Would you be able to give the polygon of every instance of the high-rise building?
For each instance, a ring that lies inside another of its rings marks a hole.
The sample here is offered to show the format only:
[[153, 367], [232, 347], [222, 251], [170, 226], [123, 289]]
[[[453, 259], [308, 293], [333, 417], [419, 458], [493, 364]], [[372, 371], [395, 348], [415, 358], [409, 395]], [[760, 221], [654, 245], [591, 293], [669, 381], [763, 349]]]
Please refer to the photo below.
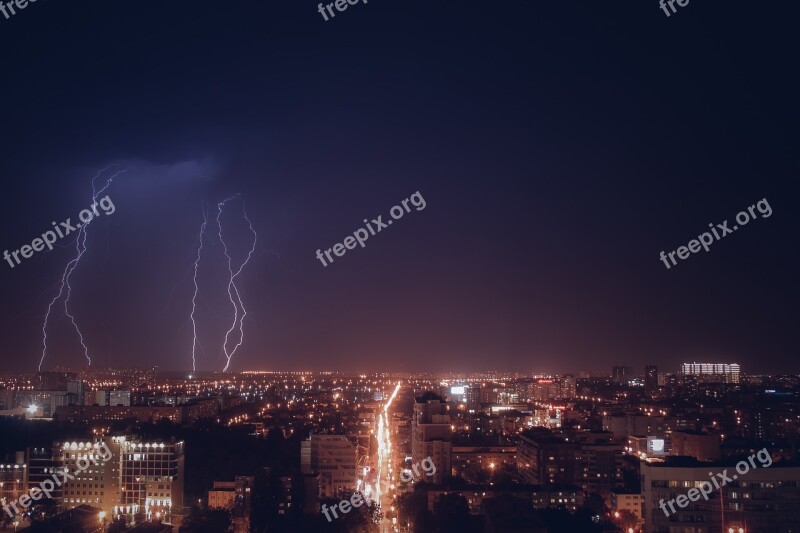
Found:
[[466, 392], [467, 394], [467, 407], [469, 411], [475, 412], [480, 409], [481, 397], [481, 384], [470, 384]]
[[586, 494], [598, 493], [605, 498], [609, 498], [614, 489], [622, 486], [623, 480], [623, 445], [613, 440], [611, 433], [595, 432], [579, 432], [568, 439], [579, 441], [575, 458], [577, 466], [575, 484], [583, 488]]
[[452, 432], [450, 416], [447, 411], [448, 407], [441, 397], [431, 392], [427, 392], [420, 397], [415, 398], [414, 411], [412, 422], [412, 459], [415, 464], [421, 464], [424, 458], [430, 457], [436, 467], [436, 471], [429, 481], [433, 483], [440, 483], [445, 479], [449, 478], [451, 473], [451, 450]]
[[101, 406], [108, 406], [108, 392], [104, 390], [97, 390], [95, 393], [95, 399], [94, 404]]
[[67, 393], [69, 405], [84, 405], [84, 383], [80, 380], [71, 380], [67, 382]]
[[633, 376], [632, 368], [628, 366], [613, 366], [612, 369], [612, 381], [615, 383], [627, 383]]
[[535, 401], [546, 403], [553, 399], [562, 397], [561, 387], [559, 383], [548, 379], [542, 379], [532, 384], [531, 390], [532, 390], [531, 398]]
[[122, 515], [127, 521], [156, 519], [169, 523], [173, 517], [173, 510], [183, 508], [184, 472], [184, 442], [141, 441], [137, 438], [129, 439], [123, 436], [111, 436], [93, 441], [55, 443], [52, 449], [28, 449], [31, 482], [41, 482], [63, 472], [70, 474], [73, 478], [64, 477], [54, 493], [54, 498], [60, 510], [67, 510], [83, 505], [88, 505], [102, 509], [110, 519]]
[[740, 379], [740, 365], [735, 363], [696, 363], [683, 363], [681, 366], [681, 375], [685, 378], [691, 376], [696, 377], [698, 381], [703, 382], [739, 383]]
[[130, 517], [143, 513], [146, 519], [160, 519], [167, 522], [171, 520], [174, 509], [180, 510], [183, 506], [184, 480], [184, 443], [180, 441], [141, 441], [137, 439], [129, 440], [120, 438], [120, 505], [114, 509], [115, 513]]
[[356, 488], [357, 462], [357, 452], [356, 448], [345, 435], [312, 434], [309, 439], [301, 443], [301, 469], [304, 474], [319, 474], [320, 496], [324, 498], [336, 498], [340, 492], [352, 491]]
[[[15, 502], [19, 497], [28, 492], [29, 484], [29, 480], [28, 475], [29, 471], [28, 466], [25, 461], [25, 452], [16, 452], [14, 463], [8, 462], [0, 463], [0, 503], [4, 508], [2, 513], [8, 512], [5, 509], [10, 509], [13, 514], [13, 508], [8, 507], [10, 503]], [[0, 522], [5, 517], [1, 516]], [[18, 509], [24, 511], [23, 507]]]
[[561, 377], [561, 394], [562, 398], [569, 399], [575, 398], [577, 395], [577, 383], [576, 379], [574, 375], [566, 375]]
[[[52, 480], [53, 473], [59, 465], [59, 461], [56, 460], [54, 448], [46, 447], [29, 447], [26, 451], [26, 455], [28, 482], [31, 486], [38, 486], [47, 479]], [[63, 487], [56, 485], [51, 493], [55, 502], [60, 502]]]
[[480, 392], [480, 403], [485, 404], [496, 404], [498, 400], [498, 387], [493, 383], [485, 383], [481, 385]]
[[659, 382], [658, 377], [658, 366], [650, 365], [645, 367], [645, 374], [644, 379], [645, 391], [648, 395], [652, 394], [658, 390]]
[[[120, 502], [120, 444], [120, 438], [109, 437], [99, 441], [88, 441], [55, 443], [53, 450], [53, 456], [58, 465], [56, 470], [65, 472], [75, 477], [74, 479], [64, 478], [61, 494], [56, 500], [60, 508], [64, 510], [87, 504], [105, 510], [110, 517], [113, 510]], [[113, 455], [106, 461], [101, 460], [101, 442], [105, 443]], [[89, 468], [79, 469], [79, 460], [83, 466], [91, 462]]]
[[[232, 513], [233, 533], [248, 533], [250, 530], [250, 517], [252, 510], [251, 503], [255, 477], [249, 476], [236, 476], [234, 485], [235, 497]], [[281, 477], [281, 485], [285, 492], [283, 479]], [[288, 498], [291, 500], [291, 493]]]
[[518, 441], [517, 458], [518, 470], [526, 483], [538, 485], [560, 485], [573, 484], [579, 486], [587, 493], [598, 493], [606, 497], [610, 497], [611, 492], [622, 484], [623, 452], [623, 445], [613, 441], [611, 434], [606, 432], [591, 432], [561, 433], [543, 429], [532, 429], [521, 434]]
[[518, 470], [524, 482], [536, 485], [561, 485], [572, 484], [576, 478], [576, 465], [575, 456], [578, 442], [565, 440], [564, 438], [554, 435], [551, 431], [542, 429], [533, 429], [521, 434], [518, 441], [517, 460]]

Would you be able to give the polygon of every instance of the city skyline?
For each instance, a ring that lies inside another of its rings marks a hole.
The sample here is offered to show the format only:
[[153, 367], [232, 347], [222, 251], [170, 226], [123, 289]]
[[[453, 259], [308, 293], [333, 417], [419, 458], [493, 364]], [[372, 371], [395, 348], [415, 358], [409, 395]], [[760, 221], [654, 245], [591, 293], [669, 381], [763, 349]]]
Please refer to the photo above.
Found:
[[267, 524], [290, 531], [347, 531], [445, 533], [485, 531], [483, 524], [546, 524], [555, 531], [660, 533], [673, 526], [783, 531], [796, 522], [800, 472], [797, 451], [800, 422], [800, 376], [748, 375], [736, 364], [684, 363], [679, 374], [667, 373], [650, 364], [642, 375], [628, 365], [616, 365], [602, 376], [536, 375], [497, 371], [473, 375], [392, 373], [349, 375], [333, 372], [199, 372], [193, 376], [157, 369], [90, 369], [26, 374], [0, 379], [0, 499], [4, 524], [38, 527], [64, 522], [81, 522], [83, 530], [123, 532], [146, 523], [170, 532], [178, 525], [191, 531], [251, 532]]
[[796, 65], [798, 5], [693, 1], [606, 2], [313, 0], [226, 2], [203, 0], [76, 2], [0, 0], [0, 46], [4, 46], [0, 158], [0, 532], [171, 533], [743, 533], [800, 531], [800, 320], [798, 174], [800, 80]]

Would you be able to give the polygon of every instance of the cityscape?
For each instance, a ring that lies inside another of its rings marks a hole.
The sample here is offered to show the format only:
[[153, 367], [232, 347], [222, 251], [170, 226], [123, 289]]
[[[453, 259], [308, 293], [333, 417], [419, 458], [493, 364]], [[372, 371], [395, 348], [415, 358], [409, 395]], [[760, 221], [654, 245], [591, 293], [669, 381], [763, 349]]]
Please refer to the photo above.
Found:
[[800, 533], [800, 246], [800, 157], [799, 3], [786, 0], [755, 2], [540, 0], [236, 0], [0, 1], [3, 95], [0, 124], [0, 533]]
[[[338, 372], [248, 372], [183, 375], [152, 369], [65, 369], [7, 376], [0, 383], [0, 410], [4, 448], [0, 474], [4, 527], [34, 531], [334, 531], [614, 531], [655, 532], [690, 524], [706, 531], [795, 531], [799, 521], [800, 377], [747, 374], [737, 364], [688, 362], [671, 372], [652, 364], [641, 369], [616, 365], [605, 375], [576, 374], [548, 375], [495, 372], [444, 375], [391, 373], [356, 376]], [[721, 483], [709, 482], [712, 472]]]

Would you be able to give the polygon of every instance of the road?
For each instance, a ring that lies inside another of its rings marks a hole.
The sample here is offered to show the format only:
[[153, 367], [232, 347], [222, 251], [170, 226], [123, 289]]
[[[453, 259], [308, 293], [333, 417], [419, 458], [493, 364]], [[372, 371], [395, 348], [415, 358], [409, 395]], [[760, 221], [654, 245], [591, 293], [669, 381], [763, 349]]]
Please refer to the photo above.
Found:
[[[401, 387], [401, 382], [398, 382], [392, 394], [379, 414], [377, 422], [378, 459], [377, 474], [378, 484], [377, 489], [378, 505], [385, 514], [390, 508], [392, 504], [394, 480], [392, 453], [391, 433], [389, 425], [389, 410]], [[390, 519], [384, 518], [379, 525], [381, 533], [387, 533], [393, 531]]]

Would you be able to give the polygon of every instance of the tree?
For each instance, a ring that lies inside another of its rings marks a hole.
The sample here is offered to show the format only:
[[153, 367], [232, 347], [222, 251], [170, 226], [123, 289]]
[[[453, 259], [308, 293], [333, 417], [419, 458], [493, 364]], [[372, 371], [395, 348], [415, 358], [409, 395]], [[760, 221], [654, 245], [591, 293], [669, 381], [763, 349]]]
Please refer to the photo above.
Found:
[[415, 533], [429, 533], [436, 530], [436, 520], [433, 514], [426, 507], [425, 509], [419, 510], [414, 517], [413, 525]]
[[181, 524], [180, 531], [187, 533], [218, 533], [227, 531], [231, 523], [231, 518], [230, 511], [223, 509], [202, 509], [193, 505], [190, 515], [185, 518]]
[[58, 514], [57, 506], [55, 500], [48, 498], [43, 498], [30, 507], [30, 513], [31, 521], [42, 521], [52, 517]]
[[435, 508], [435, 521], [441, 533], [460, 533], [466, 530], [469, 526], [469, 509], [467, 501], [461, 494], [443, 494]]

